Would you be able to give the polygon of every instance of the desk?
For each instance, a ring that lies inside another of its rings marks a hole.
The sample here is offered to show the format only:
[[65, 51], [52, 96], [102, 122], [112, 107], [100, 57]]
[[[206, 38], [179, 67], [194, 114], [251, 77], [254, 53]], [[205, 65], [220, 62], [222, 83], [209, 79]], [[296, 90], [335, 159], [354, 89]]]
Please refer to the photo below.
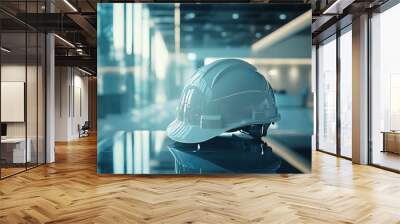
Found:
[[400, 154], [400, 133], [399, 131], [393, 132], [395, 131], [384, 131], [383, 134], [383, 152], [390, 152], [398, 154]]
[[2, 151], [2, 156], [6, 161], [8, 163], [20, 163], [31, 162], [31, 145], [32, 143], [30, 138], [28, 138], [26, 142], [28, 143], [26, 149], [27, 149], [25, 153], [25, 138], [8, 138], [4, 139], [1, 139]]

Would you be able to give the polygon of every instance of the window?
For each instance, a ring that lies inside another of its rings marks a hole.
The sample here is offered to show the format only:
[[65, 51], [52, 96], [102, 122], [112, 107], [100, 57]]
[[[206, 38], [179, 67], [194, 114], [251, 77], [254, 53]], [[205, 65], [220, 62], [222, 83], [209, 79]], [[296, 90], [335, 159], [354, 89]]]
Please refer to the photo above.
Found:
[[400, 170], [400, 108], [398, 96], [400, 96], [400, 64], [398, 58], [398, 52], [400, 52], [400, 34], [397, 29], [400, 18], [400, 5], [397, 5], [379, 14], [375, 14], [371, 20], [371, 27], [372, 31], [371, 42], [371, 61], [371, 83], [370, 116], [371, 123], [370, 128], [372, 144], [371, 161], [373, 164], [397, 170]]
[[350, 26], [342, 31], [340, 38], [340, 154], [345, 157], [352, 158], [352, 37], [351, 26]]
[[319, 45], [318, 52], [318, 74], [318, 111], [317, 109], [318, 117], [318, 149], [332, 153], [336, 153], [336, 83], [336, 40], [334, 35], [325, 43]]

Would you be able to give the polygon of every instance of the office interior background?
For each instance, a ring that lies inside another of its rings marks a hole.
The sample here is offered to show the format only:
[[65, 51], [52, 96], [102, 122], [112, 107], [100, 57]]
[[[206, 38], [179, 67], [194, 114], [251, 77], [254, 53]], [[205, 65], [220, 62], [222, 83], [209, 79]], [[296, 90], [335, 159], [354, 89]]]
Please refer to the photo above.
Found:
[[[314, 110], [313, 145], [313, 173], [295, 178], [277, 176], [275, 180], [286, 179], [280, 187], [297, 192], [298, 188], [291, 188], [289, 184], [307, 186], [321, 193], [318, 198], [342, 194], [357, 199], [349, 210], [366, 204], [366, 210], [376, 215], [367, 217], [361, 215], [363, 208], [351, 215], [344, 211], [340, 217], [323, 210], [321, 214], [336, 221], [353, 222], [370, 218], [391, 223], [399, 220], [397, 200], [391, 201], [385, 197], [397, 198], [399, 185], [397, 181], [400, 170], [400, 101], [396, 98], [400, 93], [400, 70], [397, 54], [400, 50], [400, 33], [396, 26], [400, 18], [400, 4], [395, 0], [369, 0], [365, 1], [349, 0], [293, 0], [290, 4], [307, 3], [312, 7], [312, 44], [311, 76], [307, 70], [294, 81], [311, 87], [307, 106]], [[124, 2], [130, 1], [86, 0], [1, 0], [0, 5], [0, 75], [1, 103], [0, 186], [1, 196], [0, 214], [11, 212], [10, 203], [14, 193], [24, 191], [23, 183], [29, 184], [36, 180], [57, 185], [55, 181], [64, 180], [71, 184], [80, 182], [71, 189], [66, 184], [62, 186], [74, 193], [69, 197], [74, 198], [78, 193], [72, 190], [85, 191], [86, 184], [98, 194], [97, 187], [107, 182], [106, 177], [96, 176], [96, 158], [97, 110], [97, 87], [102, 87], [97, 78], [97, 3]], [[194, 37], [207, 35], [189, 28], [182, 30], [175, 17], [184, 22], [194, 20], [206, 11], [180, 13], [178, 3], [168, 12], [161, 11], [148, 12], [154, 19], [151, 24], [157, 31], [154, 36], [159, 44], [157, 54], [168, 54], [170, 45], [192, 43]], [[235, 15], [230, 15], [230, 22], [245, 30], [249, 42], [260, 40], [280, 31], [280, 21], [295, 19], [291, 15], [276, 12], [272, 19], [255, 28], [247, 26], [241, 10]], [[291, 80], [291, 66], [265, 65], [265, 73], [278, 78], [270, 80], [272, 85], [279, 85], [278, 79]], [[221, 30], [213, 23], [213, 15], [208, 13], [205, 19], [209, 22], [208, 34], [228, 35], [227, 31]], [[196, 64], [206, 63], [199, 54], [185, 51], [182, 56]], [[137, 94], [146, 94], [152, 84], [144, 77], [140, 77], [141, 89]], [[267, 178], [256, 177], [245, 180], [260, 185], [269, 183]], [[151, 69], [148, 58], [138, 60], [143, 69]], [[302, 203], [306, 204], [312, 199], [314, 203], [328, 203], [308, 195]], [[137, 186], [145, 188], [144, 182], [159, 181], [152, 179], [134, 182]], [[162, 64], [155, 66], [159, 75], [167, 69]], [[114, 93], [121, 97], [127, 93], [128, 89], [120, 89]], [[236, 45], [232, 45], [232, 57], [241, 57], [235, 54]], [[183, 179], [174, 179], [175, 182], [186, 186]], [[311, 217], [305, 208], [303, 220]], [[287, 3], [287, 1], [271, 0], [268, 3]], [[310, 181], [316, 181], [317, 188], [312, 188]], [[219, 178], [204, 180], [208, 184]], [[146, 26], [150, 24], [133, 24], [133, 26]], [[109, 181], [124, 181], [119, 177]], [[333, 207], [331, 212], [338, 212], [339, 208]], [[236, 43], [241, 43], [243, 38], [239, 36]], [[82, 179], [90, 179], [92, 183], [83, 182]], [[141, 53], [132, 51], [136, 58]], [[142, 37], [141, 42], [150, 41]], [[375, 210], [381, 205], [385, 208]], [[177, 27], [179, 36], [174, 32]], [[121, 189], [127, 190], [122, 183]], [[255, 4], [260, 1], [249, 1]]]

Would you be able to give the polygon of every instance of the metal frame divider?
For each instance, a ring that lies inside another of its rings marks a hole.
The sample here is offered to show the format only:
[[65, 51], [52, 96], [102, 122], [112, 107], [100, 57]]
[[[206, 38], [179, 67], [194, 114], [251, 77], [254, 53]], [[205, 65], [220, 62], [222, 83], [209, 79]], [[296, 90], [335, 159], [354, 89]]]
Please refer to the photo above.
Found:
[[340, 108], [341, 99], [340, 92], [341, 70], [340, 59], [341, 61], [340, 54], [340, 42], [341, 30], [337, 28], [336, 33], [336, 154], [341, 157], [341, 116], [340, 111], [341, 113], [341, 106]]
[[319, 151], [319, 112], [318, 113], [319, 107], [319, 62], [318, 64], [319, 58], [319, 44], [317, 44], [315, 50], [315, 56], [316, 60], [315, 65], [316, 65], [315, 74], [316, 75], [315, 80], [316, 83], [315, 84], [316, 94], [315, 92], [316, 98], [316, 104], [315, 102], [316, 108], [315, 107], [316, 114], [316, 125], [315, 123], [316, 130], [316, 134], [315, 132], [316, 140], [315, 138], [316, 144], [316, 150]]
[[371, 82], [372, 78], [371, 76], [372, 74], [371, 56], [372, 54], [372, 43], [371, 38], [372, 40], [371, 25], [372, 13], [368, 11], [368, 19], [367, 24], [368, 22], [367, 41], [368, 49], [367, 58], [368, 70], [367, 68], [368, 75], [367, 73], [368, 93], [367, 99], [368, 98], [367, 102], [368, 112], [367, 110], [368, 118], [367, 130], [368, 132], [368, 159], [367, 163], [371, 165], [373, 160], [373, 154], [372, 156], [373, 151], [372, 146], [372, 130], [371, 132], [372, 126], [372, 112], [371, 114], [372, 108], [371, 98], [372, 88]]
[[[27, 128], [28, 124], [27, 119], [27, 93], [28, 69], [28, 27], [26, 23], [25, 24], [25, 85], [24, 92], [25, 90], [24, 97], [24, 112], [25, 132], [25, 170], [28, 170], [27, 162], [28, 160], [27, 149], [28, 145], [27, 138], [27, 133], [28, 129]], [[25, 2], [25, 21], [27, 21], [27, 0]]]
[[[340, 54], [340, 38], [342, 34], [342, 30], [346, 28], [347, 26], [341, 29], [337, 25], [337, 29], [335, 34], [336, 48], [336, 153], [329, 152], [319, 148], [319, 111], [318, 113], [319, 105], [319, 65], [319, 42], [316, 46], [316, 104], [316, 144], [316, 150], [321, 152], [348, 160], [352, 160], [353, 159], [341, 154], [341, 128], [340, 105], [341, 101], [340, 92], [341, 70], [340, 59], [341, 61]], [[325, 40], [332, 37], [330, 36], [325, 39]]]
[[[36, 168], [39, 164], [39, 32], [36, 32], [36, 105], [37, 103], [36, 112]], [[39, 1], [37, 0], [36, 3], [36, 11], [38, 14], [39, 10]]]

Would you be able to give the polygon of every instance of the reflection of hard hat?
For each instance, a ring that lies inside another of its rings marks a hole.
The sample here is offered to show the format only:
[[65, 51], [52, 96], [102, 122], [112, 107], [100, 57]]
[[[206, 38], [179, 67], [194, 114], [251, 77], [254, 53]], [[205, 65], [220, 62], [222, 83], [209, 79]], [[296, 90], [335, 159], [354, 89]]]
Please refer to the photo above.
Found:
[[254, 131], [253, 126], [260, 126], [264, 135], [269, 124], [280, 119], [276, 107], [274, 95], [271, 87], [267, 80], [257, 72], [255, 67], [241, 60], [235, 59], [222, 59], [205, 66], [198, 70], [183, 90], [177, 110], [177, 118], [167, 127], [167, 133], [170, 138], [176, 141], [184, 143], [193, 143], [202, 142], [217, 136], [222, 133], [227, 131], [240, 129]]
[[283, 160], [277, 155], [276, 155], [270, 147], [260, 140], [242, 138], [239, 136], [233, 135], [231, 136], [228, 135], [224, 136], [219, 136], [201, 143], [191, 144], [184, 144], [177, 142], [168, 145], [168, 148], [175, 160], [175, 172], [181, 174], [193, 174], [216, 173], [276, 173], [281, 166]]

